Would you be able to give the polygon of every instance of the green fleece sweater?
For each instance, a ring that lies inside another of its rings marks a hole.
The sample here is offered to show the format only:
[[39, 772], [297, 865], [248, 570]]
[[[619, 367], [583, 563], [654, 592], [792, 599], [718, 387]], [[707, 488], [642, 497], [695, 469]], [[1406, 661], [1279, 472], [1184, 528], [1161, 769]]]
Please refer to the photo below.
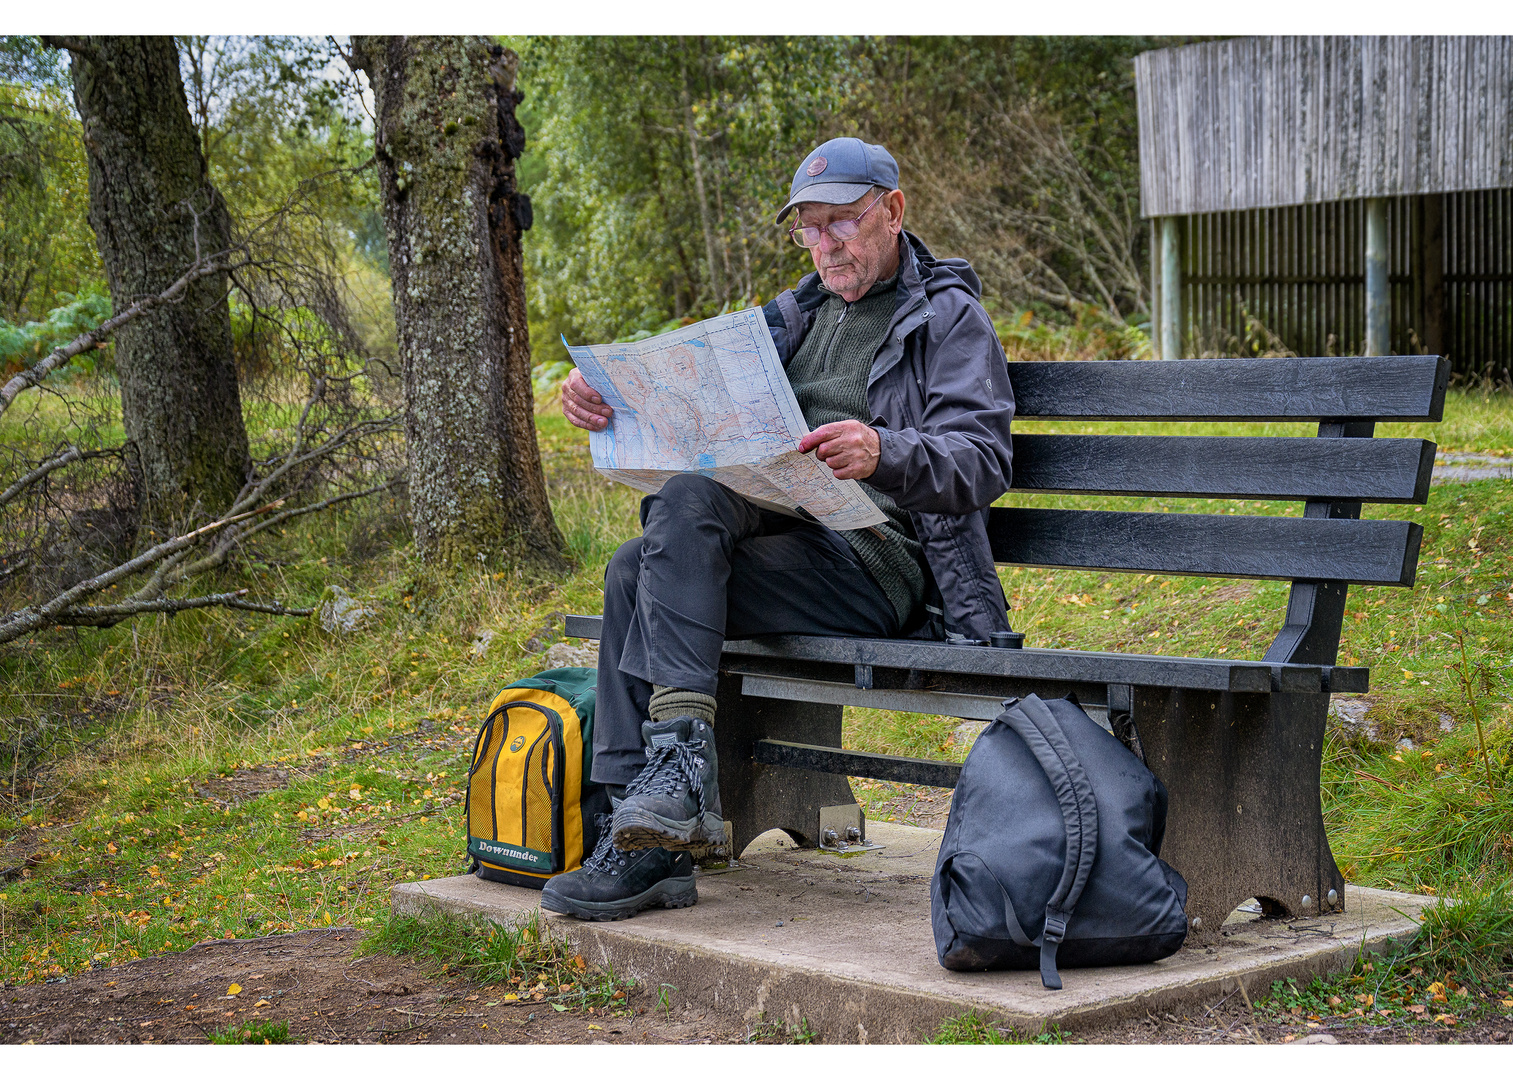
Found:
[[[832, 293], [817, 311], [810, 330], [788, 365], [787, 374], [798, 404], [811, 429], [850, 418], [869, 424], [873, 418], [867, 406], [866, 389], [873, 359], [886, 334], [895, 308], [896, 277], [876, 284], [865, 296], [850, 304]], [[925, 581], [922, 546], [917, 539], [909, 516], [888, 496], [861, 482], [863, 490], [889, 519], [875, 530], [867, 529], [838, 531], [893, 604], [902, 625], [907, 624], [924, 599]]]

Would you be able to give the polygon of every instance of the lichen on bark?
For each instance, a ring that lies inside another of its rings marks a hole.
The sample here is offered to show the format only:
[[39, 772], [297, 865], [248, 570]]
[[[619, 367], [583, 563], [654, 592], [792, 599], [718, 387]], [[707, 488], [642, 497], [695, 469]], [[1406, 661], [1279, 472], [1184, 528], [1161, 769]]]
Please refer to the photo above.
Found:
[[399, 348], [404, 371], [410, 500], [416, 546], [424, 561], [437, 566], [522, 561], [555, 570], [564, 566], [562, 539], [551, 514], [535, 434], [520, 239], [530, 221], [529, 202], [516, 188], [514, 164], [525, 143], [513, 110], [521, 98], [514, 86], [515, 54], [481, 37], [355, 37], [352, 61], [370, 77], [377, 108], [375, 149], [389, 250]]

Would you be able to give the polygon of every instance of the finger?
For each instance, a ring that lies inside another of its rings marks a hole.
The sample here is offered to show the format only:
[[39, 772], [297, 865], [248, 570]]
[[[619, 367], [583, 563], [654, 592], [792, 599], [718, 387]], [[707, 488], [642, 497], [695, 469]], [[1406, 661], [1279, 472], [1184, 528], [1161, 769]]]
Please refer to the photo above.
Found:
[[846, 421], [823, 425], [811, 431], [801, 439], [799, 446], [800, 452], [806, 453], [823, 443], [832, 441], [845, 430]]
[[595, 414], [607, 418], [612, 415], [613, 409], [609, 406], [601, 403], [597, 397], [590, 399], [576, 393], [572, 392], [571, 388], [565, 388], [564, 393], [565, 408], [568, 404], [581, 411], [584, 415]]
[[566, 389], [585, 402], [597, 405], [602, 403], [602, 398], [586, 381], [579, 370], [575, 368], [570, 374], [565, 384]]
[[590, 430], [602, 430], [609, 422], [603, 416], [589, 411], [570, 401], [565, 401], [563, 410], [568, 419], [576, 426]]

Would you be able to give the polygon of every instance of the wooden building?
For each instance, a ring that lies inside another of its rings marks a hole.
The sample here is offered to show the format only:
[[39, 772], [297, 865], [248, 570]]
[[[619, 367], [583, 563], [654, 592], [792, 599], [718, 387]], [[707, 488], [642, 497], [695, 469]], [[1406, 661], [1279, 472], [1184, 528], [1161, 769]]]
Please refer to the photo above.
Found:
[[1513, 37], [1251, 37], [1152, 51], [1136, 57], [1142, 213], [1153, 222], [1152, 271], [1157, 353], [1167, 357], [1245, 353], [1282, 347], [1302, 355], [1444, 353], [1461, 376], [1507, 380], [1513, 367]]

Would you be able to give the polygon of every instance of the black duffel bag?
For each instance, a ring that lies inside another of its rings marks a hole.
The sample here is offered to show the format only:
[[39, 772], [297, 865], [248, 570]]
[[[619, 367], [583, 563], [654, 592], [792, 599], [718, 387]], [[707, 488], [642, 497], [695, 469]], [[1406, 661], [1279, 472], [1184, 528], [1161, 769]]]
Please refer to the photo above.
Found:
[[932, 923], [940, 963], [950, 970], [1040, 969], [1044, 987], [1061, 989], [1058, 967], [1108, 966], [1156, 961], [1178, 951], [1186, 936], [1186, 881], [1157, 857], [1165, 827], [1167, 796], [1163, 784], [1117, 739], [1099, 726], [1073, 700], [1030, 697], [1005, 702], [1005, 710], [976, 740], [957, 782], [932, 885]]

